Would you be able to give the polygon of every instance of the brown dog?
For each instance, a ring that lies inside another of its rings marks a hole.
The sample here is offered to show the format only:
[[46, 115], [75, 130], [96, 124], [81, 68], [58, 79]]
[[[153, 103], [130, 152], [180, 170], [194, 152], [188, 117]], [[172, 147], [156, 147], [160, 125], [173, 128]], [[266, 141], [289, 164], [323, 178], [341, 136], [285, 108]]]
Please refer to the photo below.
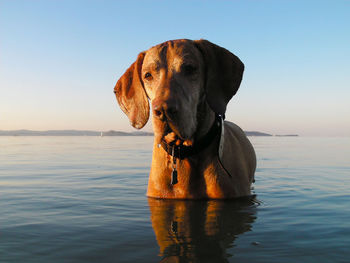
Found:
[[119, 105], [129, 118], [131, 125], [138, 129], [142, 128], [149, 119], [149, 100], [151, 101], [152, 117], [155, 140], [154, 141], [152, 165], [149, 178], [147, 195], [150, 197], [180, 199], [204, 199], [213, 198], [222, 199], [250, 195], [251, 185], [254, 179], [256, 160], [254, 149], [244, 133], [237, 125], [222, 120], [226, 110], [226, 105], [238, 89], [243, 75], [244, 65], [235, 55], [225, 49], [205, 40], [194, 41], [190, 40], [176, 40], [165, 42], [139, 54], [136, 60], [118, 81], [114, 89]]

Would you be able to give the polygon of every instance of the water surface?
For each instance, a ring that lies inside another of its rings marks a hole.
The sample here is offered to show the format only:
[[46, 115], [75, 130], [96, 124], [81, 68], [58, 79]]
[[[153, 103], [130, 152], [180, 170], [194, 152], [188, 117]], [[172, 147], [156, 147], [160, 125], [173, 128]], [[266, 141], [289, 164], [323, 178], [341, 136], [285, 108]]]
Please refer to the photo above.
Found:
[[350, 262], [350, 138], [250, 137], [259, 159], [254, 188], [256, 198], [230, 201], [178, 201], [149, 199], [145, 196], [149, 169], [151, 162], [152, 137], [0, 137], [0, 262]]

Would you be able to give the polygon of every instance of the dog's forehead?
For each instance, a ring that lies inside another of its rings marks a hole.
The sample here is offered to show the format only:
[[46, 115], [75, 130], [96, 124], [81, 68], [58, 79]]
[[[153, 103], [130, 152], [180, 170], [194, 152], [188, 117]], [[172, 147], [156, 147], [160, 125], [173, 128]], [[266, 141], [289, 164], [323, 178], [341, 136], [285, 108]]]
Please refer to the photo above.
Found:
[[193, 41], [187, 40], [177, 40], [173, 41], [168, 41], [160, 44], [149, 49], [146, 53], [144, 61], [144, 64], [155, 63], [159, 66], [165, 66], [169, 63], [174, 64], [181, 64], [186, 61], [195, 59], [198, 55], [199, 52], [193, 43]]

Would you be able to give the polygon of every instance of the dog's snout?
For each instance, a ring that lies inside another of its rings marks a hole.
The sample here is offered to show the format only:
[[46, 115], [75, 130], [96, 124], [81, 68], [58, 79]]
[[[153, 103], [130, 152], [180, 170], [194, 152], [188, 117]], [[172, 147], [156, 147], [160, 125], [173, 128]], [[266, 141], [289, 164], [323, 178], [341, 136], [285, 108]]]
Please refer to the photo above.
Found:
[[163, 119], [165, 114], [168, 118], [173, 118], [176, 114], [178, 110], [177, 103], [176, 105], [175, 101], [161, 101], [159, 102], [155, 101], [152, 103], [153, 107], [153, 113], [155, 117], [159, 119]]
[[167, 115], [172, 116], [174, 116], [177, 112], [178, 110], [177, 105], [175, 101], [170, 101], [166, 103], [165, 106], [165, 110], [167, 114]]

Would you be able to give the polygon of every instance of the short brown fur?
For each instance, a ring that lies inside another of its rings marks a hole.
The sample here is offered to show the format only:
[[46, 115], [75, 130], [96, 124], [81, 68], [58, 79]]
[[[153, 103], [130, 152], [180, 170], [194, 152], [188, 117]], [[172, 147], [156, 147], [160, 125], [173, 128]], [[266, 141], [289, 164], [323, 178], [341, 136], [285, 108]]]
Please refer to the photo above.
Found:
[[215, 139], [202, 152], [181, 160], [177, 160], [178, 184], [171, 185], [171, 174], [173, 169], [172, 158], [159, 144], [163, 138], [169, 143], [195, 146], [197, 142], [207, 134], [213, 124], [216, 114], [225, 114], [227, 104], [238, 89], [243, 75], [244, 65], [237, 57], [227, 50], [206, 40], [195, 41], [183, 39], [165, 42], [139, 54], [135, 62], [118, 81], [115, 87], [116, 97], [122, 109], [128, 116], [131, 124], [136, 128], [142, 128], [147, 122], [149, 118], [149, 99], [151, 103], [154, 136], [153, 155], [147, 193], [149, 197], [173, 199], [224, 199], [250, 195], [256, 164], [255, 151], [242, 130], [235, 124], [225, 121], [224, 153], [220, 163], [217, 151], [219, 140]]

